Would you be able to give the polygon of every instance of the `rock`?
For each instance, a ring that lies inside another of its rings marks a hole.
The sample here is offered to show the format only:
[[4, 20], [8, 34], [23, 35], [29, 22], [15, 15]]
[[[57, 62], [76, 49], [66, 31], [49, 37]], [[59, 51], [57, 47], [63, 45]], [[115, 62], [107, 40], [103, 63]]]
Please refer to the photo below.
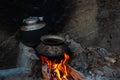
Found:
[[102, 48], [96, 48], [96, 52], [100, 55], [104, 57], [109, 55], [108, 51], [106, 49]]
[[113, 72], [115, 71], [111, 68], [107, 66], [102, 67], [104, 68], [104, 74], [109, 77], [112, 77], [113, 76], [112, 73]]
[[80, 54], [83, 50], [83, 49], [80, 44], [81, 43], [78, 43], [72, 39], [69, 38], [69, 35], [66, 35], [66, 42], [68, 43], [68, 47], [72, 50], [71, 51], [75, 53], [74, 55], [79, 55], [79, 52]]

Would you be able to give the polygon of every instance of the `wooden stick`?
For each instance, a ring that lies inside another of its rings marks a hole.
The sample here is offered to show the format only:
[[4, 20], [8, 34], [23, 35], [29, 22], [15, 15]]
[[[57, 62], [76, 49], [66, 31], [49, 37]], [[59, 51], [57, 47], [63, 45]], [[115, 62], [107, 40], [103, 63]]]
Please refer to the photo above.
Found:
[[45, 65], [42, 65], [42, 71], [43, 79], [45, 80], [49, 80], [49, 77], [50, 73], [49, 75], [47, 64], [43, 64]]
[[71, 71], [69, 73], [72, 77], [74, 80], [86, 80], [82, 73], [79, 72], [68, 65], [69, 66], [67, 66], [69, 71]]

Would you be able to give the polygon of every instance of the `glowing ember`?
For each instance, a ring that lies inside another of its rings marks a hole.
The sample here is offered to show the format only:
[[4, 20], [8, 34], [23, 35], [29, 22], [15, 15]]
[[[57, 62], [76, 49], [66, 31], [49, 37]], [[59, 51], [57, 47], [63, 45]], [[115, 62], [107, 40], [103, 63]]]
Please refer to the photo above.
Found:
[[68, 80], [67, 77], [69, 73], [69, 70], [67, 70], [67, 66], [66, 66], [68, 59], [69, 61], [69, 57], [65, 52], [64, 54], [64, 59], [60, 60], [59, 62], [56, 60], [49, 60], [47, 57], [41, 56], [42, 64], [48, 63], [47, 64], [47, 65], [51, 72], [49, 73], [51, 73], [50, 76], [50, 80], [52, 80], [53, 77], [57, 77], [57, 80]]

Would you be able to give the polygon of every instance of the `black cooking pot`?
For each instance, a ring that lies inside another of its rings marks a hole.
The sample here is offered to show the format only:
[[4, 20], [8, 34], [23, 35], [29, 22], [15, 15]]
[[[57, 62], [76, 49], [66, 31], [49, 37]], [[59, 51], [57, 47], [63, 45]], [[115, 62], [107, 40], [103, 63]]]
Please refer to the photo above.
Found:
[[20, 29], [20, 40], [25, 44], [31, 47], [37, 46], [39, 44], [40, 40], [39, 38], [44, 35], [49, 33], [49, 31], [46, 26], [46, 23], [42, 21], [40, 21], [38, 17], [32, 17], [28, 18], [23, 21], [23, 25]]
[[64, 53], [68, 54], [69, 56], [71, 54], [70, 50], [65, 43], [65, 39], [62, 37], [54, 35], [49, 35], [45, 36], [42, 36], [41, 38], [41, 42], [37, 49], [38, 54], [42, 56], [46, 56], [45, 57], [54, 59], [59, 58], [63, 58], [64, 57]]

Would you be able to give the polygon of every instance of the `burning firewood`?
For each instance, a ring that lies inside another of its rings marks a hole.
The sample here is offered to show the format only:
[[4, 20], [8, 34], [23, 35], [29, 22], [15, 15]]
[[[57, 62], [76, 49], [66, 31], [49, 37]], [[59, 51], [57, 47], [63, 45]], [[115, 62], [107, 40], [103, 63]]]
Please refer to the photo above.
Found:
[[[63, 78], [59, 79], [62, 80], [85, 80], [85, 78], [82, 73], [79, 73], [79, 72], [68, 65], [67, 66], [67, 70], [69, 70], [69, 75], [68, 73], [67, 79]], [[50, 70], [47, 65], [48, 64], [44, 64], [43, 66], [42, 64], [42, 71], [43, 79], [46, 80], [60, 80], [56, 77], [54, 77], [50, 78], [52, 74], [51, 75]]]
[[56, 60], [51, 60], [46, 57], [42, 56], [41, 55], [42, 65], [42, 69], [43, 79], [46, 80], [85, 80], [84, 76], [74, 69], [68, 65], [67, 64], [68, 59], [69, 61], [69, 57], [65, 52], [64, 54], [64, 58], [59, 61], [59, 62]]
[[43, 79], [45, 80], [49, 80], [48, 74], [49, 76], [47, 64], [46, 65], [42, 65], [42, 71]]
[[85, 78], [82, 73], [81, 73], [69, 66], [68, 67], [69, 71], [70, 69], [70, 75], [72, 76], [73, 80], [85, 80]]

